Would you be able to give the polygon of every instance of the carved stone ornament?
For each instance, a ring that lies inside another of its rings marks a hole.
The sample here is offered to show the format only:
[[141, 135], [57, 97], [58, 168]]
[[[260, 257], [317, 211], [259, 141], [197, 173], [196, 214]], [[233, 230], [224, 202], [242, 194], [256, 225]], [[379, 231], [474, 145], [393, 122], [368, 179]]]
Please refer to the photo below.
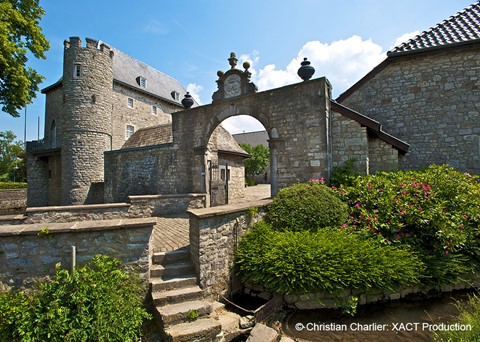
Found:
[[233, 51], [228, 59], [231, 69], [225, 72], [221, 71], [217, 71], [218, 81], [217, 79], [218, 90], [213, 94], [212, 98], [213, 102], [253, 93], [257, 91], [256, 85], [250, 81], [251, 73], [247, 70], [251, 65], [247, 62], [243, 62], [244, 71], [236, 68], [237, 59]]

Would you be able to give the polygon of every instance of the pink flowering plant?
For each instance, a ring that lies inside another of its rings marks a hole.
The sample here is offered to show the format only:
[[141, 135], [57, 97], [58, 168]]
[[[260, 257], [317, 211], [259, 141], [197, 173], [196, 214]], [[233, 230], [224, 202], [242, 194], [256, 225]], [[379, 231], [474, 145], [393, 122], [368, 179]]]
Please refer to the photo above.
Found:
[[480, 187], [477, 177], [455, 171], [452, 167], [433, 165], [425, 170], [404, 172], [384, 173], [360, 177], [350, 180], [352, 185], [333, 187], [338, 196], [349, 206], [349, 216], [347, 221], [342, 225], [341, 229], [357, 231], [368, 237], [377, 236], [387, 244], [408, 244], [429, 254], [446, 256], [454, 254], [467, 256], [476, 260], [480, 255], [478, 246], [479, 238], [480, 208]]

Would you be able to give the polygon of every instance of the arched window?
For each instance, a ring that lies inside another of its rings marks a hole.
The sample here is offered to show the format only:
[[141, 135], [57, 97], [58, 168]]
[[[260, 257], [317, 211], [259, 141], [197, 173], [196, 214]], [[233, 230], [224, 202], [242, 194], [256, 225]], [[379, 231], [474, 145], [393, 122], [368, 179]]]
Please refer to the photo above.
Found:
[[50, 130], [50, 134], [51, 146], [53, 147], [57, 147], [57, 130], [55, 120], [53, 120], [51, 126]]

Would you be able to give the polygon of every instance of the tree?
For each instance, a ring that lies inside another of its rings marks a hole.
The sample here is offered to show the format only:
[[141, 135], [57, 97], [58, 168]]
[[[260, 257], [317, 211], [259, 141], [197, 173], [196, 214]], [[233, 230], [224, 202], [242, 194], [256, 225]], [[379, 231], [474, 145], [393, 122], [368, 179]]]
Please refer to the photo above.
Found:
[[0, 132], [0, 181], [21, 181], [25, 180], [25, 168], [24, 161], [20, 157], [24, 152], [23, 144], [20, 142], [15, 142], [16, 137], [12, 131], [6, 131], [4, 132]]
[[247, 177], [252, 179], [255, 174], [259, 174], [263, 173], [266, 167], [269, 163], [270, 157], [270, 152], [268, 148], [262, 145], [257, 145], [253, 147], [249, 144], [240, 144], [241, 148], [252, 156], [249, 158], [245, 159], [244, 164]]
[[45, 59], [45, 53], [49, 48], [49, 43], [43, 34], [38, 24], [45, 12], [39, 5], [39, 0], [0, 0], [0, 102], [3, 111], [15, 117], [19, 117], [19, 112], [21, 108], [32, 102], [36, 95], [35, 93], [39, 90], [38, 85], [45, 78], [31, 68], [26, 66], [28, 60], [27, 56], [28, 50], [36, 58], [40, 58]]

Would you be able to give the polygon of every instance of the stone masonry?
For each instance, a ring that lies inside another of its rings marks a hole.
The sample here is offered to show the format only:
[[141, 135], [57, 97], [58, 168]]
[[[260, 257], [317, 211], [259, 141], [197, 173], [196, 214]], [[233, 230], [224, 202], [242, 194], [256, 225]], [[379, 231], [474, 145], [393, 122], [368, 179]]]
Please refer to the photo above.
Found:
[[382, 123], [385, 129], [411, 145], [410, 151], [400, 163], [401, 170], [424, 167], [433, 163], [442, 164], [447, 163], [457, 169], [480, 174], [480, 76], [480, 44], [470, 46], [430, 50], [422, 53], [394, 56], [388, 58], [355, 87], [339, 97], [338, 101]]

